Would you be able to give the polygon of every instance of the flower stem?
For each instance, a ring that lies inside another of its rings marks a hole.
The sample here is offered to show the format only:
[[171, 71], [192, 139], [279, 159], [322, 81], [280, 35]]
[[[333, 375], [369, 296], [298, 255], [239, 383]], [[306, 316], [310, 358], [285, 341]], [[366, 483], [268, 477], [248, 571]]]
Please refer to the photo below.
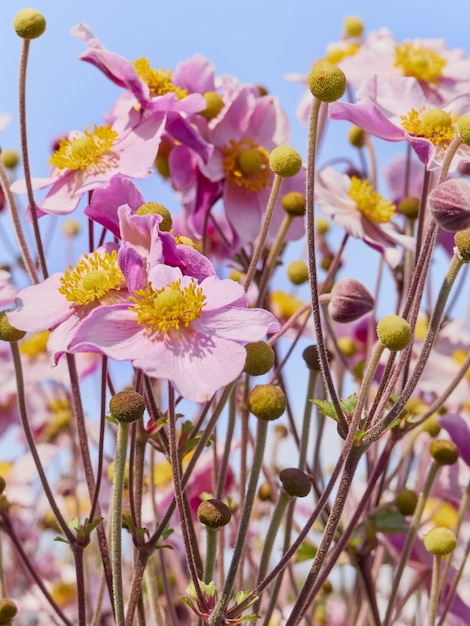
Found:
[[436, 620], [439, 597], [440, 575], [441, 570], [442, 556], [438, 555], [434, 555], [433, 562], [432, 581], [431, 583], [430, 600], [429, 621], [428, 622], [429, 626], [435, 626]]

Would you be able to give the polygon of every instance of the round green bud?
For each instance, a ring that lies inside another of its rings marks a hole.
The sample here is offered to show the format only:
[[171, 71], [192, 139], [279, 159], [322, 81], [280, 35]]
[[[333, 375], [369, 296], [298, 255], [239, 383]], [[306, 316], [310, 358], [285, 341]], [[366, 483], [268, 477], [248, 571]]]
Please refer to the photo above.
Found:
[[0, 476], [0, 493], [1, 495], [4, 491], [6, 487], [6, 482], [3, 476]]
[[62, 223], [62, 233], [67, 237], [71, 238], [75, 237], [79, 234], [81, 229], [80, 224], [77, 220], [73, 219], [68, 219]]
[[304, 194], [300, 192], [295, 191], [289, 192], [282, 197], [281, 202], [284, 211], [293, 217], [298, 216], [304, 216], [306, 208], [306, 199]]
[[260, 341], [258, 342], [250, 343], [245, 346], [247, 354], [244, 370], [246, 373], [252, 376], [260, 376], [267, 373], [274, 366], [275, 354], [273, 349], [266, 341]]
[[432, 415], [421, 424], [421, 428], [422, 432], [426, 432], [432, 437], [437, 437], [441, 431], [441, 427], [438, 422], [438, 415]]
[[129, 424], [142, 418], [145, 410], [145, 403], [142, 395], [132, 390], [126, 390], [116, 393], [111, 399], [109, 405], [111, 416], [120, 423]]
[[277, 386], [269, 384], [255, 386], [248, 397], [248, 409], [259, 419], [265, 421], [270, 421], [278, 419], [284, 413], [286, 406], [286, 398], [284, 392]]
[[399, 351], [404, 349], [409, 343], [411, 339], [411, 330], [408, 322], [401, 317], [396, 315], [389, 315], [382, 318], [377, 325], [377, 332], [379, 339], [383, 345], [391, 351]]
[[224, 526], [228, 524], [231, 518], [231, 512], [227, 505], [219, 499], [211, 499], [201, 502], [198, 508], [197, 515], [200, 522], [211, 529], [216, 529]]
[[198, 113], [208, 120], [215, 118], [220, 112], [224, 106], [224, 102], [222, 96], [217, 92], [213, 91], [209, 91], [202, 94], [206, 102], [206, 106], [204, 110], [203, 110]]
[[423, 539], [424, 545], [427, 551], [436, 556], [445, 556], [453, 552], [457, 544], [456, 534], [451, 530], [445, 527], [435, 527], [426, 534]]
[[470, 229], [457, 232], [454, 237], [454, 242], [457, 249], [456, 251], [459, 255], [460, 259], [466, 263], [470, 262]]
[[283, 439], [287, 437], [289, 433], [289, 432], [286, 426], [281, 424], [276, 424], [274, 429], [275, 435], [280, 438], [278, 439]]
[[395, 503], [399, 511], [405, 516], [413, 515], [417, 505], [418, 497], [415, 491], [405, 488], [403, 488], [397, 495]]
[[14, 601], [5, 597], [0, 600], [0, 624], [8, 624], [16, 616], [17, 612], [17, 607]]
[[302, 164], [302, 159], [298, 151], [291, 147], [287, 146], [278, 146], [271, 151], [269, 158], [269, 164], [272, 171], [282, 177], [285, 178], [291, 177], [295, 175], [300, 171]]
[[297, 468], [286, 468], [280, 472], [279, 477], [285, 490], [289, 495], [297, 497], [304, 497], [309, 494], [311, 487], [311, 478], [304, 472]]
[[303, 284], [307, 282], [309, 278], [309, 270], [307, 265], [303, 260], [298, 260], [290, 263], [287, 269], [287, 275], [290, 281], [295, 285], [299, 285]]
[[351, 357], [355, 355], [357, 351], [357, 346], [353, 339], [349, 337], [345, 336], [341, 337], [337, 340], [338, 347], [341, 351], [343, 355], [347, 357]]
[[156, 214], [161, 216], [162, 220], [159, 225], [159, 230], [162, 231], [167, 232], [171, 231], [172, 227], [172, 218], [170, 213], [168, 209], [163, 205], [159, 203], [151, 202], [147, 202], [142, 205], [137, 209], [136, 214], [139, 215]]
[[443, 439], [438, 439], [431, 442], [429, 449], [432, 456], [436, 464], [441, 466], [446, 465], [451, 465], [457, 462], [459, 455], [458, 449], [455, 443], [449, 440]]
[[346, 78], [344, 73], [341, 69], [334, 65], [325, 61], [320, 61], [315, 63], [307, 79], [308, 87], [314, 97], [323, 102], [332, 102], [341, 98], [345, 92], [346, 86]]
[[358, 148], [362, 148], [365, 143], [366, 132], [358, 126], [354, 125], [348, 130], [348, 139], [352, 146]]
[[11, 343], [12, 342], [18, 341], [25, 336], [26, 332], [18, 329], [14, 327], [9, 323], [6, 311], [0, 311], [0, 340], [6, 341]]
[[6, 150], [1, 152], [1, 159], [3, 164], [7, 169], [14, 170], [17, 166], [19, 162], [20, 158], [18, 152], [14, 150], [10, 149], [11, 150]]
[[318, 217], [315, 221], [315, 228], [317, 233], [321, 235], [325, 235], [330, 229], [330, 224], [328, 220], [326, 218], [322, 217]]
[[350, 37], [354, 37], [358, 38], [363, 34], [364, 26], [362, 21], [359, 17], [351, 15], [353, 16], [347, 16], [343, 21], [343, 26], [345, 34]]
[[399, 202], [398, 207], [398, 211], [404, 215], [409, 219], [415, 219], [418, 217], [420, 201], [419, 198], [412, 196], [406, 196]]
[[470, 115], [467, 114], [459, 118], [457, 122], [457, 127], [460, 138], [462, 142], [467, 145], [470, 145]]
[[46, 21], [42, 13], [37, 10], [29, 8], [27, 8], [18, 12], [13, 19], [13, 26], [17, 35], [23, 39], [29, 40], [38, 38], [43, 34], [46, 28]]
[[272, 492], [271, 493], [271, 488], [268, 482], [263, 482], [259, 487], [257, 495], [259, 499], [260, 500], [264, 502], [267, 501], [273, 501]]

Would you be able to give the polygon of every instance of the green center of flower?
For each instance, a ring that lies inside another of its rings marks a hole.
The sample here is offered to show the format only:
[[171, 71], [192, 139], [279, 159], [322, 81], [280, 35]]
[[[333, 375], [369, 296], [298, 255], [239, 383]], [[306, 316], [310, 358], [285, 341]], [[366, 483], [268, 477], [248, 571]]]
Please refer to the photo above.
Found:
[[195, 281], [182, 288], [179, 280], [155, 291], [150, 285], [147, 289], [137, 291], [136, 296], [130, 298], [136, 303], [131, 307], [137, 314], [137, 322], [147, 327], [146, 331], [161, 334], [165, 334], [173, 329], [178, 330], [189, 327], [192, 322], [200, 317], [206, 298], [202, 290]]
[[372, 222], [379, 223], [388, 223], [396, 213], [396, 207], [375, 190], [368, 180], [362, 180], [354, 175], [351, 179], [351, 184], [347, 194], [355, 203], [358, 210], [368, 219]]
[[436, 83], [442, 76], [443, 70], [447, 63], [447, 60], [434, 51], [427, 47], [414, 44], [411, 42], [405, 42], [395, 48], [395, 59], [394, 66], [400, 68], [404, 76], [414, 77], [418, 80], [432, 83]]
[[85, 257], [79, 261], [75, 268], [69, 267], [61, 278], [59, 292], [64, 295], [67, 300], [77, 305], [85, 305], [98, 300], [112, 290], [120, 290], [124, 279], [122, 272], [118, 264], [117, 255], [116, 251], [102, 255], [95, 251], [91, 254], [85, 255]]
[[86, 128], [83, 135], [77, 137], [72, 139], [63, 138], [60, 143], [59, 147], [52, 155], [49, 160], [49, 164], [61, 170], [83, 170], [87, 168], [92, 167], [97, 170], [107, 165], [103, 160], [103, 155], [109, 155], [110, 149], [119, 138], [119, 134], [108, 125], [97, 127], [96, 124], [92, 132]]
[[136, 73], [147, 85], [152, 96], [156, 97], [164, 95], [171, 92], [176, 94], [179, 101], [189, 95], [187, 90], [174, 85], [172, 81], [172, 71], [151, 68], [149, 59], [142, 57], [132, 63]]
[[244, 139], [240, 141], [231, 140], [229, 145], [224, 147], [222, 151], [224, 168], [229, 182], [245, 188], [248, 192], [260, 192], [269, 182], [270, 177], [269, 158], [269, 153], [263, 148], [250, 139]]
[[458, 115], [452, 115], [446, 111], [438, 108], [427, 110], [423, 107], [418, 111], [412, 109], [408, 114], [401, 116], [402, 124], [402, 128], [410, 134], [428, 139], [432, 143], [436, 146], [452, 141], [456, 133], [456, 123], [458, 119]]

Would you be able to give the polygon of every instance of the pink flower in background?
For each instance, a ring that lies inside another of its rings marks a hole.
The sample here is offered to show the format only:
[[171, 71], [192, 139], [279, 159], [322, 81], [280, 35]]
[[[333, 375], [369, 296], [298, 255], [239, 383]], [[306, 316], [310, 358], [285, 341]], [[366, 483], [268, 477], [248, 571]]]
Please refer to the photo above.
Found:
[[[130, 177], [143, 179], [149, 175], [155, 158], [165, 122], [165, 113], [155, 113], [146, 118], [122, 136], [116, 129], [107, 125], [93, 128], [82, 133], [74, 131], [68, 137], [61, 140], [59, 148], [55, 151], [50, 160], [53, 169], [50, 177], [46, 179], [33, 179], [33, 186], [37, 189], [51, 187], [39, 207], [42, 212], [62, 215], [70, 213], [75, 210], [81, 198], [86, 192], [94, 190], [108, 181], [117, 173]], [[11, 189], [16, 193], [26, 193], [25, 180], [13, 182]]]
[[132, 295], [129, 303], [108, 307], [98, 307], [80, 327], [69, 348], [72, 352], [93, 351], [101, 352], [116, 360], [131, 360], [135, 368], [142, 369], [148, 376], [170, 380], [182, 396], [197, 403], [209, 400], [217, 390], [233, 381], [242, 372], [247, 353], [242, 344], [260, 340], [268, 333], [276, 331], [280, 325], [267, 310], [246, 308], [246, 298], [242, 287], [233, 281], [209, 277], [199, 283], [193, 278], [183, 275], [180, 269], [157, 264], [149, 273], [149, 282], [146, 289], [141, 289]]
[[[467, 113], [470, 109], [470, 93], [461, 94], [438, 109], [427, 99], [419, 84], [414, 78], [404, 77], [394, 77], [384, 78], [375, 76], [363, 83], [357, 91], [357, 104], [339, 101], [332, 103], [329, 108], [329, 114], [332, 119], [347, 120], [374, 136], [393, 142], [405, 140], [409, 142], [420, 160], [430, 169], [435, 169], [441, 166], [447, 147], [457, 133], [456, 123], [459, 116]], [[459, 159], [469, 160], [468, 146], [460, 147], [452, 163], [453, 168], [457, 167]]]
[[10, 304], [14, 302], [16, 294], [18, 293], [17, 287], [10, 283], [11, 276], [9, 272], [5, 270], [0, 270], [0, 306], [5, 306]]
[[361, 239], [371, 247], [380, 252], [391, 267], [396, 267], [402, 258], [402, 251], [398, 249], [397, 245], [409, 250], [413, 249], [414, 243], [413, 238], [401, 234], [391, 220], [395, 215], [395, 207], [372, 188], [368, 181], [362, 181], [358, 178], [339, 173], [331, 167], [325, 167], [319, 174], [317, 180], [315, 201], [323, 212], [330, 216], [336, 224], [354, 237]]

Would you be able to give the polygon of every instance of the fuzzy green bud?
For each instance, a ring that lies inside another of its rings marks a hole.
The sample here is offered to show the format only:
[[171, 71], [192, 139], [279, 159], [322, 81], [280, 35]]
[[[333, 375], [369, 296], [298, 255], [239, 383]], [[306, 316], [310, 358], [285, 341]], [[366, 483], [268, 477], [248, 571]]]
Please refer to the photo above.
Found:
[[17, 607], [14, 601], [5, 597], [0, 600], [0, 624], [9, 624], [12, 619], [16, 616], [17, 612]]
[[321, 235], [325, 235], [330, 229], [330, 224], [328, 220], [326, 218], [322, 217], [318, 217], [315, 221], [315, 228], [317, 233]]
[[145, 404], [142, 395], [132, 390], [126, 390], [117, 393], [110, 399], [109, 407], [111, 415], [117, 422], [129, 424], [142, 418], [145, 410]]
[[470, 145], [470, 115], [467, 114], [460, 117], [457, 121], [457, 127], [460, 138], [462, 142], [467, 145]]
[[1, 152], [1, 159], [3, 164], [7, 169], [14, 170], [17, 166], [19, 162], [19, 155], [17, 151], [11, 149], [7, 150]]
[[42, 13], [37, 10], [29, 8], [27, 8], [18, 12], [13, 19], [13, 26], [17, 35], [23, 39], [29, 40], [38, 38], [43, 34], [46, 28], [46, 21]]
[[357, 351], [357, 346], [353, 339], [349, 337], [345, 336], [341, 337], [337, 340], [338, 347], [341, 351], [344, 356], [348, 357], [352, 357]]
[[299, 172], [302, 165], [302, 161], [301, 156], [297, 150], [289, 146], [278, 146], [271, 151], [269, 158], [269, 164], [272, 171], [282, 177], [285, 178], [291, 177], [295, 175]]
[[314, 97], [323, 102], [332, 102], [341, 98], [345, 92], [346, 86], [346, 78], [344, 73], [341, 69], [334, 65], [325, 61], [320, 61], [315, 63], [307, 79], [308, 87]]
[[470, 229], [457, 232], [454, 237], [454, 242], [457, 249], [456, 251], [459, 255], [460, 259], [466, 263], [470, 263]]
[[245, 345], [247, 355], [244, 370], [246, 373], [252, 376], [260, 376], [267, 373], [274, 366], [275, 354], [273, 349], [266, 341], [260, 341]]
[[426, 432], [432, 437], [436, 437], [441, 433], [441, 428], [438, 422], [438, 415], [432, 415], [421, 424], [421, 428], [422, 432]]
[[228, 524], [231, 518], [231, 512], [227, 505], [219, 499], [210, 499], [202, 502], [201, 503], [198, 508], [197, 515], [200, 522], [211, 529], [216, 529], [224, 526]]
[[285, 490], [289, 495], [297, 497], [305, 497], [309, 494], [311, 487], [311, 480], [307, 474], [301, 470], [296, 468], [286, 468], [280, 472], [279, 477]]
[[351, 16], [347, 16], [343, 21], [343, 25], [344, 31], [347, 36], [352, 37], [358, 38], [363, 34], [364, 26], [362, 20], [358, 17], [353, 15]]
[[198, 113], [208, 120], [215, 118], [220, 112], [224, 106], [224, 102], [222, 96], [217, 92], [213, 91], [209, 91], [202, 94], [206, 102], [206, 106], [204, 110], [203, 110]]
[[424, 545], [427, 551], [436, 556], [445, 556], [453, 552], [457, 544], [456, 534], [451, 530], [445, 527], [435, 527], [426, 534], [423, 539]]
[[257, 495], [259, 499], [260, 500], [264, 502], [267, 501], [273, 501], [273, 498], [271, 488], [268, 482], [263, 482], [259, 487]]
[[354, 125], [348, 130], [348, 139], [352, 146], [358, 148], [362, 148], [365, 143], [366, 132], [358, 126]]
[[411, 339], [411, 330], [408, 322], [401, 317], [396, 315], [389, 315], [382, 318], [377, 325], [377, 332], [379, 339], [383, 345], [391, 351], [399, 351], [404, 349], [409, 343]]
[[299, 285], [303, 284], [308, 281], [309, 277], [309, 272], [307, 264], [303, 260], [298, 260], [290, 263], [287, 269], [287, 275], [290, 281], [295, 285]]
[[12, 342], [18, 341], [25, 336], [26, 332], [18, 329], [14, 327], [9, 323], [7, 315], [5, 311], [0, 311], [0, 340], [6, 341], [11, 343]]
[[402, 514], [406, 516], [413, 515], [417, 505], [418, 497], [417, 493], [415, 491], [405, 488], [403, 488], [397, 495], [395, 502], [398, 509]]
[[280, 388], [270, 384], [256, 386], [249, 395], [248, 400], [248, 409], [259, 419], [265, 421], [270, 421], [275, 420], [281, 416], [284, 412], [286, 407], [286, 398], [284, 393]]
[[406, 196], [399, 202], [398, 207], [398, 211], [409, 219], [415, 219], [418, 217], [420, 201], [418, 197], [410, 196]]
[[300, 192], [294, 191], [293, 192], [289, 192], [282, 197], [281, 202], [283, 208], [285, 212], [294, 217], [299, 216], [304, 216], [306, 208], [306, 199], [304, 194]]
[[66, 237], [71, 238], [76, 237], [80, 232], [80, 224], [77, 220], [73, 219], [68, 219], [63, 222], [62, 227], [62, 232]]
[[162, 220], [159, 225], [159, 231], [169, 232], [172, 228], [172, 218], [170, 213], [168, 209], [163, 205], [159, 203], [151, 202], [147, 202], [142, 205], [137, 209], [136, 214], [139, 215], [156, 214], [161, 216]]
[[449, 440], [443, 439], [438, 439], [431, 442], [429, 449], [432, 456], [436, 464], [441, 466], [446, 465], [451, 465], [457, 462], [459, 455], [458, 449], [455, 443]]

